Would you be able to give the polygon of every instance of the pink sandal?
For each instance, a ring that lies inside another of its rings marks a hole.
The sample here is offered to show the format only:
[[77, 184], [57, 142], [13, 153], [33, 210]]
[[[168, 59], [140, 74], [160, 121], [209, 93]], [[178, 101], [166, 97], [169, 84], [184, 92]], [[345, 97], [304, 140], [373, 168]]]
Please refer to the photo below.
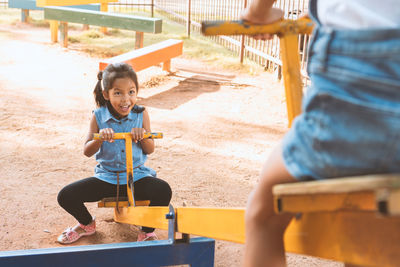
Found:
[[139, 232], [137, 240], [138, 242], [145, 241], [158, 240], [158, 239], [157, 235], [153, 232], [149, 233], [141, 232]]
[[[93, 219], [92, 223], [86, 226], [82, 224], [77, 224], [74, 228], [70, 227], [64, 230], [64, 232], [58, 237], [57, 241], [62, 244], [70, 244], [77, 241], [78, 240], [83, 236], [87, 236], [92, 235], [96, 232], [96, 223], [94, 219]], [[73, 229], [78, 227], [85, 231], [83, 233], [79, 233]]]

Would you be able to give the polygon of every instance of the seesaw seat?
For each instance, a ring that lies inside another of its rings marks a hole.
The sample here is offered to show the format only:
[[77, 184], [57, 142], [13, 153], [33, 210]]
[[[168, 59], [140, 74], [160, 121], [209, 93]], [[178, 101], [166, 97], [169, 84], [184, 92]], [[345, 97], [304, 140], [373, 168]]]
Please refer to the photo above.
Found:
[[[104, 198], [100, 201], [98, 203], [98, 207], [110, 208], [114, 208], [117, 206], [115, 197], [111, 197], [109, 198]], [[118, 207], [128, 207], [128, 197], [120, 197], [118, 203]], [[138, 206], [149, 206], [150, 202], [150, 200], [144, 200], [142, 201], [135, 201], [135, 205]]]
[[329, 180], [277, 185], [273, 188], [275, 209], [279, 213], [289, 212], [296, 214], [286, 231], [284, 236], [285, 250], [289, 252], [319, 257], [362, 266], [397, 266], [400, 261], [400, 216], [400, 174], [395, 175], [372, 175], [361, 177], [340, 178]]
[[300, 212], [349, 211], [375, 211], [385, 215], [400, 215], [400, 175], [389, 175], [373, 175], [340, 179], [335, 179], [319, 181], [303, 182], [298, 183], [277, 185], [273, 189], [275, 201], [275, 208], [277, 212], [291, 212], [296, 213]]

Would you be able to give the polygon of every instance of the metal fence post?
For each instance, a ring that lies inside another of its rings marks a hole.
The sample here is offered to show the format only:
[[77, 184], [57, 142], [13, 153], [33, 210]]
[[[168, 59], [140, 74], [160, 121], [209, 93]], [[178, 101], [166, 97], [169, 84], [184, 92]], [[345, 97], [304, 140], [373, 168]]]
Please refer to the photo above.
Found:
[[[245, 40], [246, 36], [245, 35], [241, 35], [241, 39], [240, 52], [240, 63], [243, 63], [244, 59], [245, 45]], [[248, 7], [247, 6], [247, 0], [244, 0], [244, 8]]]
[[188, 38], [190, 38], [191, 24], [191, 0], [187, 0], [187, 34]]

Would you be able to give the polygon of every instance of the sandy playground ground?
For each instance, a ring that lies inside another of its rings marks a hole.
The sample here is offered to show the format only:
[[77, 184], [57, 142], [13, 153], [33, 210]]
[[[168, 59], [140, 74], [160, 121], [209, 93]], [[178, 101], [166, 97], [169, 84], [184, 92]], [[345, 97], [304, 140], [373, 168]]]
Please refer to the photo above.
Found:
[[[12, 25], [0, 25], [0, 212], [0, 250], [12, 250], [57, 247], [56, 238], [66, 227], [74, 225], [76, 221], [58, 205], [56, 199], [59, 190], [67, 184], [92, 175], [95, 164], [94, 158], [86, 158], [82, 152], [91, 112], [95, 108], [92, 93], [96, 80], [99, 58], [92, 57], [76, 49], [64, 49], [58, 44], [50, 44], [50, 31], [45, 28], [36, 28], [23, 24]], [[155, 169], [159, 177], [167, 180], [173, 189], [172, 205], [180, 206], [239, 207], [244, 207], [250, 192], [257, 183], [259, 171], [268, 154], [287, 130], [286, 112], [283, 87], [271, 74], [265, 73], [256, 77], [215, 68], [199, 61], [186, 59], [183, 55], [172, 60], [173, 73], [169, 75], [156, 66], [137, 73], [141, 85], [139, 103], [147, 107], [149, 111], [153, 130], [163, 132], [164, 138], [156, 141], [156, 150], [149, 158], [147, 165]], [[112, 209], [99, 209], [94, 202], [87, 206], [97, 219], [98, 231], [96, 235], [78, 241], [76, 245], [98, 244], [136, 241], [137, 228], [113, 222]], [[215, 265], [223, 267], [240, 266], [244, 245], [217, 241]], [[289, 266], [343, 266], [338, 263], [289, 254], [288, 258]], [[160, 238], [166, 238], [166, 231], [156, 230]]]

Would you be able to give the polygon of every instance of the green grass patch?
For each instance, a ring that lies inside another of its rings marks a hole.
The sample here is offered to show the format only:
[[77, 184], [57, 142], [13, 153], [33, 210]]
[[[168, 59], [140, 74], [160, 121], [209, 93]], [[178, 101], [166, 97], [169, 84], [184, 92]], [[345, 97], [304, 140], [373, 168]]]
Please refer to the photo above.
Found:
[[21, 19], [21, 11], [18, 9], [2, 9], [0, 13], [0, 24], [9, 24], [13, 25], [20, 21]]

